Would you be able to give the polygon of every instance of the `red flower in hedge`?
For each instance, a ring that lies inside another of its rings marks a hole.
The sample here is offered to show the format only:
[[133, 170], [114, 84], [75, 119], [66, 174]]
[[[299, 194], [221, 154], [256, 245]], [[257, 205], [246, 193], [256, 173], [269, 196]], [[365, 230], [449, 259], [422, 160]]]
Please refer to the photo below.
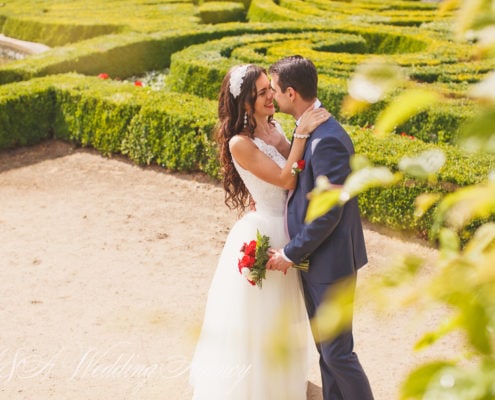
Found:
[[138, 80], [137, 79], [134, 83], [135, 86], [142, 87], [143, 85], [144, 84], [140, 81]]
[[100, 73], [98, 76], [98, 78], [103, 79], [104, 79], [104, 80], [109, 78], [109, 75], [106, 73]]
[[407, 134], [406, 132], [402, 132], [400, 135], [402, 136], [400, 137], [409, 138], [411, 140], [415, 140], [415, 137]]

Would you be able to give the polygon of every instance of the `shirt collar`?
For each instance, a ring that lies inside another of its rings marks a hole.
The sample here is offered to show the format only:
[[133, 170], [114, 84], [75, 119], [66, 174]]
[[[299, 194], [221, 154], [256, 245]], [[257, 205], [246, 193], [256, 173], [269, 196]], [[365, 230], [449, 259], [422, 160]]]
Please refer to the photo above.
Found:
[[[317, 109], [317, 108], [321, 107], [322, 104], [319, 99], [316, 99], [314, 103], [313, 104], [313, 109]], [[301, 119], [300, 117], [297, 121], [296, 119], [296, 126], [298, 126], [300, 122], [300, 118]]]

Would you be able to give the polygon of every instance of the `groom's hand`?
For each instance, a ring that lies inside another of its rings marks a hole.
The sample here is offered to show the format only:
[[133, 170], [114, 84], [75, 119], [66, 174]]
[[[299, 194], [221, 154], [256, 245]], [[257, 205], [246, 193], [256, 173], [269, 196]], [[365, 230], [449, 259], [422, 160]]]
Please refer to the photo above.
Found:
[[256, 204], [254, 200], [250, 195], [249, 198], [249, 207], [250, 211], [256, 211]]
[[269, 270], [277, 270], [282, 271], [285, 275], [289, 268], [294, 264], [287, 260], [282, 254], [281, 250], [269, 249], [268, 252], [270, 258], [265, 267]]

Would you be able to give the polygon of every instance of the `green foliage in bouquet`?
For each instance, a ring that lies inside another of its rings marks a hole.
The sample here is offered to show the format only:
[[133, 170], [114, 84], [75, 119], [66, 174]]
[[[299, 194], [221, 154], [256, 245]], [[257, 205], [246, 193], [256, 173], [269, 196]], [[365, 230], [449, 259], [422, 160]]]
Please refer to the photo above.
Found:
[[266, 235], [262, 235], [258, 230], [257, 232], [257, 237], [256, 254], [255, 256], [256, 262], [251, 271], [252, 277], [256, 283], [261, 289], [263, 280], [266, 276], [266, 264], [269, 259], [268, 251], [269, 245], [269, 239]]

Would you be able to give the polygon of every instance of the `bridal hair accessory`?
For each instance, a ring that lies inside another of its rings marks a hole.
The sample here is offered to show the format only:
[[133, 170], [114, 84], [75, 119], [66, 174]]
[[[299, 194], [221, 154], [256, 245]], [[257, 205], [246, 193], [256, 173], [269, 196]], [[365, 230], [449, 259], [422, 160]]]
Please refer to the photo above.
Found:
[[243, 126], [244, 128], [248, 126], [248, 116], [246, 111], [244, 115]]
[[234, 98], [238, 97], [241, 91], [241, 87], [248, 68], [251, 65], [249, 64], [245, 65], [244, 65], [237, 67], [232, 71], [229, 82], [229, 88], [230, 92]]
[[298, 160], [298, 161], [293, 163], [292, 166], [291, 170], [291, 174], [294, 176], [300, 173], [305, 167], [305, 160]]

